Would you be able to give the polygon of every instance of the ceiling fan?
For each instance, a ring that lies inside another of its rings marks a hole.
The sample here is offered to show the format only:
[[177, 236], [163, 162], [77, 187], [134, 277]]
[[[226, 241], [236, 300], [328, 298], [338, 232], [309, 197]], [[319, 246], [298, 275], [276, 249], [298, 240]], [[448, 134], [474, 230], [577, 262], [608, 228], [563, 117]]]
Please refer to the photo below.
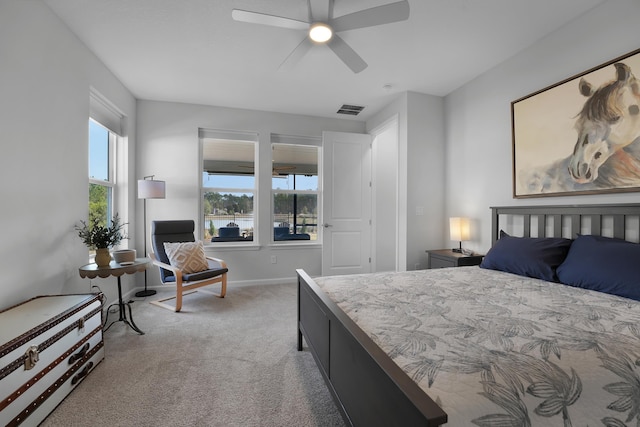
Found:
[[407, 20], [411, 11], [407, 0], [400, 1], [367, 9], [337, 17], [333, 17], [334, 0], [308, 0], [309, 19], [305, 21], [262, 13], [237, 9], [233, 9], [232, 16], [234, 20], [297, 30], [305, 30], [307, 34], [300, 44], [293, 50], [279, 68], [289, 68], [296, 64], [315, 44], [325, 44], [355, 73], [359, 73], [367, 67], [367, 63], [336, 33]]

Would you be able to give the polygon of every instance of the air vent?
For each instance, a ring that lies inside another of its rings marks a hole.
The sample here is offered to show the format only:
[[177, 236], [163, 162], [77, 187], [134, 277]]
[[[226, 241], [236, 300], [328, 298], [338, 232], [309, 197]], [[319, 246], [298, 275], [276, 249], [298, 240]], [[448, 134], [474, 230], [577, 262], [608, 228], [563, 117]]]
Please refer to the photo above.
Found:
[[364, 106], [360, 106], [348, 104], [343, 104], [339, 109], [336, 114], [342, 114], [356, 116], [365, 108]]

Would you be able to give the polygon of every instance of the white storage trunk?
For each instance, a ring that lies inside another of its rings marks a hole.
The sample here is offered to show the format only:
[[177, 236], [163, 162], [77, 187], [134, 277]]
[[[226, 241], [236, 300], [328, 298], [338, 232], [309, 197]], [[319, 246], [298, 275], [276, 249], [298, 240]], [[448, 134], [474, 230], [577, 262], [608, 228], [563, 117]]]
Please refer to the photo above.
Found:
[[102, 333], [102, 294], [82, 294], [78, 295], [62, 295], [37, 297], [0, 312], [0, 425], [7, 426], [22, 425], [37, 426], [105, 356]]

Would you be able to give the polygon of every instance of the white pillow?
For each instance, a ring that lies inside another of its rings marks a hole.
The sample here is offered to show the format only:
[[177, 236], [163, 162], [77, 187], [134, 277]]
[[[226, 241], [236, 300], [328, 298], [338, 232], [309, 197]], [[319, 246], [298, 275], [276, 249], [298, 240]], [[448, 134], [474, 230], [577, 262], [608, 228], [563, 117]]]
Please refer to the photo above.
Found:
[[195, 242], [165, 242], [164, 245], [165, 251], [169, 259], [171, 265], [181, 270], [183, 274], [188, 274], [195, 273], [209, 269], [208, 263], [205, 256], [204, 247], [203, 243], [200, 241]]

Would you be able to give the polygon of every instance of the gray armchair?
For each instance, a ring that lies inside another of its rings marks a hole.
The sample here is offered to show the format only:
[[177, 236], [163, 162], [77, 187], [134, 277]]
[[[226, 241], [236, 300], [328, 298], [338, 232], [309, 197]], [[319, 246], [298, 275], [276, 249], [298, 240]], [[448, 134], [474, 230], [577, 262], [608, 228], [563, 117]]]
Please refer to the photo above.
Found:
[[[217, 283], [221, 283], [221, 291], [218, 297], [223, 298], [226, 293], [228, 267], [222, 259], [210, 257], [205, 257], [209, 268], [205, 270], [187, 274], [175, 266], [171, 265], [164, 246], [164, 242], [195, 242], [194, 230], [196, 225], [193, 220], [172, 220], [168, 221], [152, 221], [151, 237], [153, 252], [148, 254], [154, 265], [160, 267], [160, 276], [163, 284], [176, 284], [176, 296], [150, 302], [153, 304], [179, 312], [182, 307], [182, 298], [184, 294], [195, 292], [194, 289]], [[163, 302], [176, 298], [175, 306], [168, 305]]]

